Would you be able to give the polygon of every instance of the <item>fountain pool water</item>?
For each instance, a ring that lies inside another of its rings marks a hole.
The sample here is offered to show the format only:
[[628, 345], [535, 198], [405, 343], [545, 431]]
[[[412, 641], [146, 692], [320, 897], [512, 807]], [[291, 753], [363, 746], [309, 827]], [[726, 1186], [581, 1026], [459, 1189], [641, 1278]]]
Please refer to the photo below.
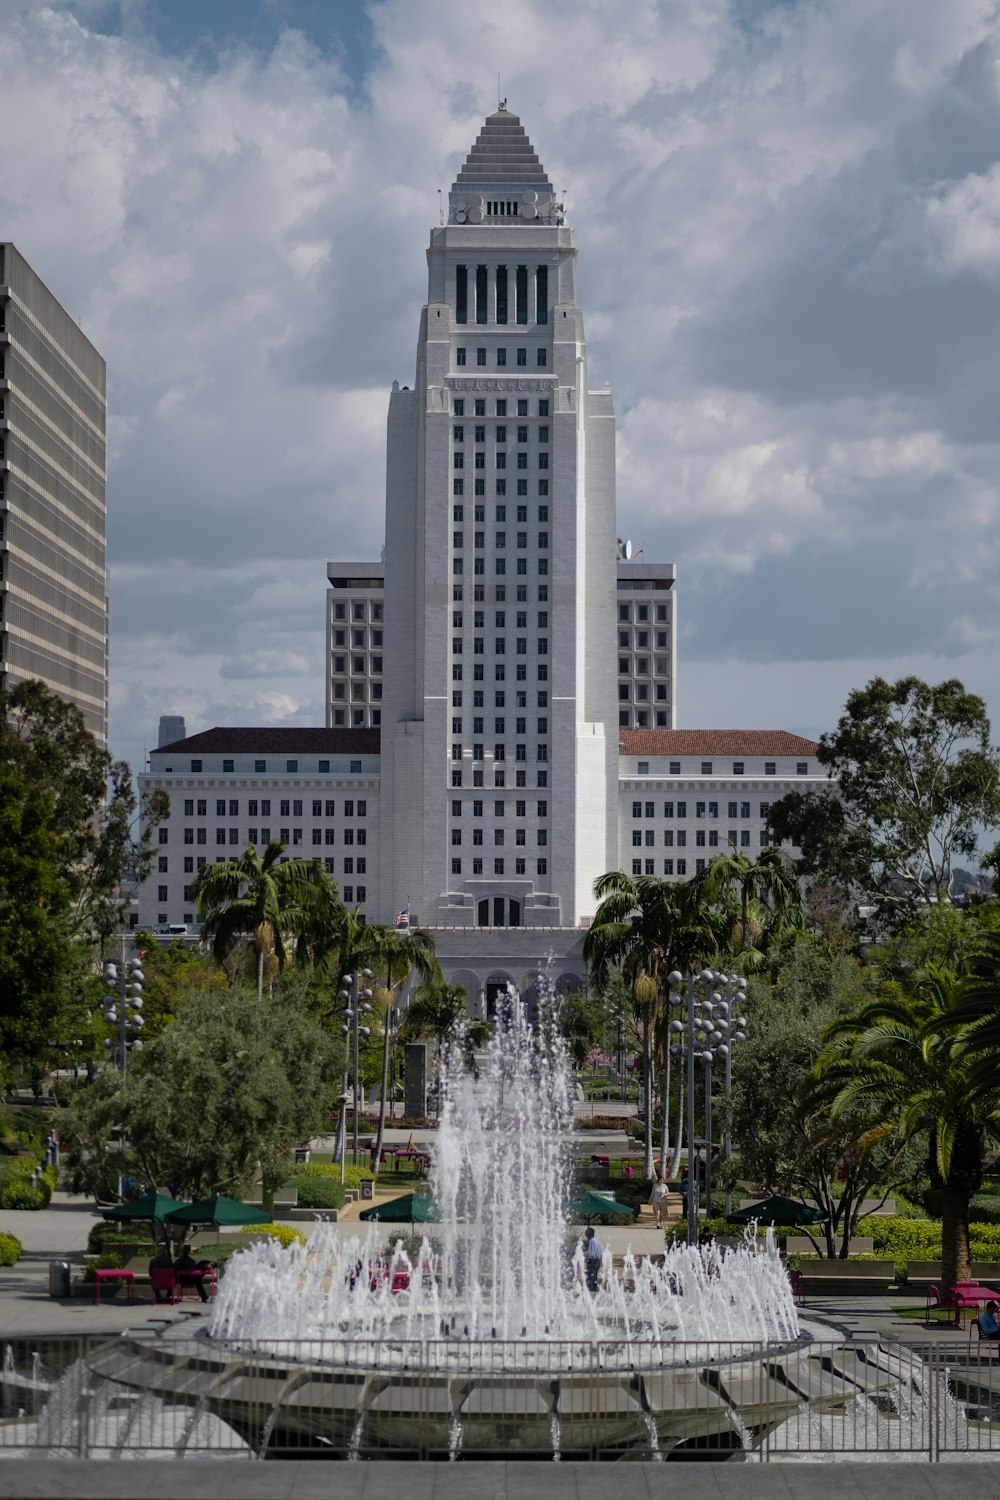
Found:
[[587, 1290], [582, 1246], [565, 1221], [566, 1205], [573, 1192], [572, 1109], [567, 1061], [549, 998], [543, 998], [536, 1026], [530, 1026], [515, 992], [510, 992], [494, 1035], [470, 1072], [459, 1036], [442, 1066], [442, 1116], [433, 1158], [431, 1187], [442, 1221], [413, 1256], [398, 1242], [386, 1252], [379, 1230], [347, 1239], [332, 1225], [319, 1225], [305, 1245], [286, 1250], [260, 1243], [230, 1259], [213, 1311], [209, 1335], [230, 1345], [322, 1341], [324, 1360], [353, 1362], [351, 1347], [379, 1341], [384, 1361], [395, 1341], [434, 1340], [441, 1367], [495, 1366], [488, 1345], [524, 1342], [534, 1369], [563, 1368], [565, 1345], [582, 1341], [602, 1347], [601, 1368], [636, 1368], [669, 1364], [669, 1345], [686, 1341], [725, 1343], [728, 1353], [797, 1337], [798, 1323], [788, 1280], [772, 1239], [734, 1249], [675, 1247], [654, 1261], [627, 1255], [619, 1269], [606, 1249], [598, 1289]]

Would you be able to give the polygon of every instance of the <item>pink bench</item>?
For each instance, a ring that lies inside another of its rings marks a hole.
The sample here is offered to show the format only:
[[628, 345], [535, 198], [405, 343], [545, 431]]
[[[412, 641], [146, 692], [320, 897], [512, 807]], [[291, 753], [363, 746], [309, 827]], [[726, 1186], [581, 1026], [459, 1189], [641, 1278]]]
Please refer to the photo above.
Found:
[[94, 1271], [94, 1306], [100, 1305], [101, 1299], [101, 1281], [125, 1281], [127, 1289], [127, 1300], [131, 1303], [134, 1299], [135, 1272], [127, 1269], [101, 1268]]

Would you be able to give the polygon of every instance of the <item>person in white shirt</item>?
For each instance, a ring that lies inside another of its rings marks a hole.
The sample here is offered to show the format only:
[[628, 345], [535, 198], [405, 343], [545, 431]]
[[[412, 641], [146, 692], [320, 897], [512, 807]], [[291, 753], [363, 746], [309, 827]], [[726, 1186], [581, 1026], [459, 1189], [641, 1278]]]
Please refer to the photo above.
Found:
[[654, 1214], [656, 1228], [661, 1228], [663, 1215], [667, 1210], [669, 1195], [669, 1189], [662, 1173], [653, 1185], [650, 1201]]
[[599, 1274], [604, 1254], [604, 1248], [593, 1227], [589, 1225], [585, 1231], [584, 1242], [585, 1276], [588, 1289], [592, 1292], [596, 1291]]

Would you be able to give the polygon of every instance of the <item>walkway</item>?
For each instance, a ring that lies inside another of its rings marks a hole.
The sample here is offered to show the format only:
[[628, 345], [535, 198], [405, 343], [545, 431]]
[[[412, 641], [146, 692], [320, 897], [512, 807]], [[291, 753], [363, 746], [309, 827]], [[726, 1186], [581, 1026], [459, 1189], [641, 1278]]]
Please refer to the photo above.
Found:
[[551, 1500], [606, 1500], [612, 1488], [617, 1500], [795, 1500], [997, 1500], [998, 1484], [996, 1465], [866, 1463], [755, 1465], [724, 1463], [618, 1464], [612, 1469], [603, 1464], [461, 1462], [454, 1464], [338, 1463], [333, 1471], [326, 1463], [296, 1461], [264, 1463], [228, 1460], [171, 1462], [139, 1460], [117, 1463], [38, 1459], [0, 1462], [0, 1500], [185, 1500], [326, 1500], [332, 1492], [343, 1500], [473, 1500], [527, 1500], [542, 1493]]

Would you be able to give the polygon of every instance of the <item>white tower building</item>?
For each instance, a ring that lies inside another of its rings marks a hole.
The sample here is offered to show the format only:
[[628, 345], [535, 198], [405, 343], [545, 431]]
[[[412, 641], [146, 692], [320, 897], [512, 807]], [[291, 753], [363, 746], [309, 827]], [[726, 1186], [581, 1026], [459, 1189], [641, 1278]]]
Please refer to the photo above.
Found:
[[406, 906], [425, 925], [577, 927], [594, 909], [593, 880], [617, 862], [617, 686], [615, 648], [616, 558], [613, 407], [609, 392], [589, 392], [582, 315], [575, 300], [576, 249], [554, 193], [517, 117], [504, 108], [489, 116], [449, 196], [448, 224], [430, 231], [428, 301], [421, 315], [414, 384], [391, 394], [388, 422], [384, 628], [394, 647], [385, 657], [381, 721], [384, 813], [379, 915], [384, 921]]

